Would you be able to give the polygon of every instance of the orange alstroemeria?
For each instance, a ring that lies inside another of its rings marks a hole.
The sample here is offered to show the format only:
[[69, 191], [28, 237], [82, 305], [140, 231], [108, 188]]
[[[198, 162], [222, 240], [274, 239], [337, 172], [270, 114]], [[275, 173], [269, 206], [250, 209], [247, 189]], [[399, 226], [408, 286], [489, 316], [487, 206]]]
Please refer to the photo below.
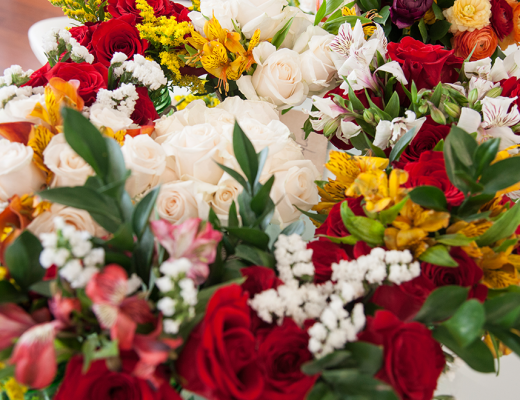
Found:
[[27, 145], [32, 128], [34, 124], [30, 122], [24, 121], [19, 122], [5, 123], [0, 124], [0, 134], [3, 138], [7, 139], [12, 142], [18, 142]]

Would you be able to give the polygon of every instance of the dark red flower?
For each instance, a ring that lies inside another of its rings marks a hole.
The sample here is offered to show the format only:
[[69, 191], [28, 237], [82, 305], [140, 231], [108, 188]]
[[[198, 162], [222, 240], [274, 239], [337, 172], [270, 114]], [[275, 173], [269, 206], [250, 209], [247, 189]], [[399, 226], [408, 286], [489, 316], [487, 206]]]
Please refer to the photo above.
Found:
[[[165, 16], [166, 17], [175, 17], [178, 22], [189, 21], [188, 16], [189, 10], [181, 4], [175, 3], [169, 0], [147, 0], [147, 2], [154, 10], [155, 17]], [[136, 8], [136, 0], [108, 0], [107, 10], [115, 18], [130, 14], [136, 17], [136, 23], [142, 23], [143, 18], [140, 14], [140, 10]]]
[[246, 400], [259, 398], [264, 388], [264, 380], [261, 368], [258, 363], [258, 354], [256, 348], [255, 338], [250, 330], [250, 311], [247, 304], [248, 294], [239, 286], [234, 284], [217, 290], [209, 302], [204, 318], [191, 334], [183, 350], [177, 363], [177, 369], [185, 383], [184, 387], [188, 390], [201, 395], [209, 400], [235, 399]]
[[180, 395], [171, 387], [167, 376], [156, 371], [155, 375], [161, 383], [159, 387], [155, 388], [148, 382], [132, 375], [138, 360], [134, 353], [125, 352], [121, 353], [121, 369], [117, 371], [108, 370], [105, 360], [94, 361], [86, 373], [82, 373], [83, 363], [83, 357], [75, 356], [68, 362], [65, 376], [54, 399], [59, 400], [109, 400], [114, 399], [137, 400], [181, 400]]
[[418, 161], [407, 163], [404, 169], [410, 174], [405, 186], [411, 188], [427, 185], [437, 187], [443, 191], [446, 197], [448, 204], [452, 206], [457, 206], [461, 204], [464, 199], [464, 194], [452, 184], [447, 175], [446, 170], [443, 153], [436, 151], [426, 151], [421, 154]]
[[412, 319], [420, 309], [431, 292], [435, 289], [435, 285], [428, 279], [421, 275], [413, 280], [397, 285], [384, 285], [377, 288], [372, 299], [373, 303], [393, 313], [400, 319], [404, 321], [408, 321]]
[[119, 52], [126, 54], [130, 60], [136, 54], [143, 55], [148, 47], [148, 42], [140, 37], [139, 32], [135, 26], [135, 16], [128, 14], [121, 17], [112, 19], [106, 22], [101, 23], [92, 35], [92, 53], [95, 57], [97, 61], [108, 67], [112, 58], [114, 53]]
[[394, 0], [390, 9], [391, 20], [399, 29], [408, 28], [417, 20], [423, 17], [426, 12], [432, 7], [433, 0]]
[[241, 287], [248, 292], [249, 298], [253, 298], [255, 295], [272, 288], [274, 289], [283, 284], [283, 283], [276, 275], [273, 269], [262, 266], [252, 266], [240, 269], [241, 275], [248, 278], [242, 283]]
[[48, 82], [47, 78], [45, 76], [49, 71], [51, 68], [49, 64], [50, 63], [47, 63], [39, 69], [33, 72], [28, 82], [21, 86], [29, 86], [33, 87], [46, 86]]
[[513, 11], [511, 7], [506, 0], [491, 0], [491, 16], [490, 21], [492, 27], [495, 31], [499, 40], [502, 40], [512, 32], [514, 26], [513, 17]]
[[307, 244], [307, 248], [313, 250], [312, 259], [315, 268], [314, 283], [322, 283], [330, 280], [332, 273], [331, 265], [334, 263], [338, 263], [342, 260], [348, 260], [350, 259], [346, 251], [339, 245], [329, 241], [323, 240], [318, 240]]
[[440, 345], [432, 337], [430, 330], [418, 322], [404, 323], [389, 311], [381, 310], [376, 312], [375, 317], [368, 317], [366, 329], [358, 336], [360, 340], [383, 346], [384, 354], [383, 366], [375, 377], [391, 385], [402, 400], [430, 400], [436, 388], [438, 379], [445, 365], [445, 359]]
[[406, 35], [399, 43], [392, 42], [388, 44], [388, 56], [394, 61], [399, 62], [408, 81], [410, 86], [412, 81], [414, 81], [418, 90], [423, 89], [433, 89], [439, 82], [448, 83], [455, 83], [459, 77], [459, 73], [457, 70], [461, 68], [463, 62], [462, 58], [454, 56], [454, 50], [447, 50], [444, 46], [438, 45], [427, 45]]
[[265, 383], [263, 392], [259, 399], [272, 400], [303, 400], [314, 384], [319, 375], [309, 376], [304, 374], [301, 370], [302, 364], [314, 358], [308, 349], [309, 336], [305, 331], [298, 327], [292, 319], [286, 317], [281, 326], [275, 325], [261, 336], [259, 347], [259, 357], [258, 362], [263, 372]]
[[[323, 235], [335, 237], [340, 237], [349, 236], [350, 234], [346, 228], [341, 217], [341, 206], [343, 202], [341, 202], [334, 205], [330, 211], [325, 221], [316, 231], [316, 235]], [[365, 214], [361, 204], [363, 197], [358, 197], [356, 198], [348, 198], [344, 201], [348, 202], [349, 207], [356, 216], [365, 216]]]
[[150, 98], [146, 87], [137, 87], [136, 90], [139, 96], [138, 100], [136, 102], [134, 111], [131, 116], [131, 118], [134, 122], [136, 124], [140, 126], [150, 125], [160, 117], [156, 110], [154, 104]]
[[426, 151], [433, 150], [439, 141], [446, 138], [450, 131], [450, 126], [446, 125], [441, 125], [434, 123], [431, 119], [426, 121], [402, 154], [400, 158], [400, 162], [405, 163], [418, 161], [421, 154]]
[[69, 30], [72, 36], [80, 45], [85, 47], [91, 52], [93, 47], [92, 46], [92, 36], [99, 26], [100, 26], [101, 22], [95, 22], [97, 23], [90, 22], [86, 22], [84, 25], [73, 27]]
[[80, 82], [78, 93], [84, 101], [86, 106], [90, 106], [95, 102], [98, 90], [107, 88], [108, 72], [107, 68], [98, 63], [92, 65], [86, 62], [80, 63], [62, 63], [58, 63], [43, 76], [49, 81], [52, 77], [58, 77], [66, 81], [77, 80]]
[[517, 97], [513, 103], [520, 107], [520, 80], [515, 77], [511, 77], [509, 79], [501, 81], [501, 85], [503, 89], [501, 96], [506, 97], [512, 98]]
[[470, 288], [468, 298], [475, 298], [482, 302], [486, 299], [488, 290], [486, 286], [480, 283], [483, 276], [483, 271], [475, 262], [472, 258], [467, 255], [466, 252], [459, 247], [452, 247], [450, 252], [451, 257], [458, 263], [458, 267], [454, 268], [450, 267], [443, 267], [427, 263], [422, 263], [421, 268], [423, 276], [428, 279], [437, 287], [449, 285], [455, 285]]

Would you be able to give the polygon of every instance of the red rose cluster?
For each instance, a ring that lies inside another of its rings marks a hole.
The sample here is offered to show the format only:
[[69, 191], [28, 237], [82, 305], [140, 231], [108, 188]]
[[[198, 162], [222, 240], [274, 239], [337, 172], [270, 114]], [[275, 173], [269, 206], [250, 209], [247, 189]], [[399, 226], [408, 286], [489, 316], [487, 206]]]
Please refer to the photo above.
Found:
[[247, 304], [249, 298], [262, 291], [277, 287], [281, 282], [275, 275], [273, 270], [263, 267], [249, 267], [242, 270], [247, 279], [241, 286], [233, 285], [217, 290], [209, 302], [204, 319], [191, 334], [177, 363], [177, 367], [185, 388], [210, 400], [234, 399], [253, 400], [303, 400], [319, 376], [306, 376], [301, 370], [302, 364], [313, 359], [307, 347], [309, 338], [307, 333], [289, 318], [285, 318], [282, 325], [268, 324], [260, 320]]

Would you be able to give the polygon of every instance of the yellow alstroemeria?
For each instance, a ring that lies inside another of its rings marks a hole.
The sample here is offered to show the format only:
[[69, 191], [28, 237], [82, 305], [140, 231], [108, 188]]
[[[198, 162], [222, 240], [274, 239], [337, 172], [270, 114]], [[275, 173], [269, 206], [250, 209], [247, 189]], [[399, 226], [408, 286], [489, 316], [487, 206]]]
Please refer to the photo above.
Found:
[[43, 153], [49, 143], [54, 135], [49, 129], [42, 125], [34, 126], [30, 134], [28, 143], [27, 145], [33, 149], [33, 161], [36, 165], [39, 168], [47, 174], [47, 185], [51, 182], [53, 175], [52, 171], [49, 170], [45, 164], [43, 158]]
[[412, 251], [416, 257], [420, 256], [428, 247], [428, 233], [437, 231], [448, 226], [451, 215], [447, 212], [442, 212], [431, 210], [427, 210], [409, 200], [408, 200], [397, 217], [392, 223], [393, 226], [385, 229], [385, 244], [388, 249], [395, 250], [403, 250], [408, 249]]
[[[469, 238], [477, 237], [483, 234], [494, 224], [490, 221], [485, 219], [477, 220], [476, 221], [468, 222], [462, 220], [455, 223], [448, 227], [445, 234], [454, 234], [459, 233]], [[482, 252], [474, 240], [466, 246], [461, 246], [462, 249], [471, 257], [475, 259], [482, 257]]]
[[252, 65], [256, 63], [253, 53], [254, 48], [260, 43], [260, 36], [261, 32], [260, 29], [257, 29], [250, 40], [247, 51], [244, 55], [244, 57], [246, 60], [245, 64], [243, 67], [243, 71], [248, 71], [251, 67]]
[[126, 130], [122, 130], [115, 132], [110, 128], [108, 127], [101, 127], [100, 131], [106, 136], [108, 137], [116, 140], [120, 146], [123, 146], [126, 133]]
[[514, 247], [513, 245], [508, 247], [505, 251], [497, 252], [490, 247], [485, 247], [481, 248], [482, 255], [481, 259], [477, 259], [477, 264], [483, 269], [484, 275], [482, 281], [483, 284], [492, 289], [501, 289], [513, 285], [518, 285], [520, 282], [518, 271], [520, 267], [520, 256], [512, 253]]

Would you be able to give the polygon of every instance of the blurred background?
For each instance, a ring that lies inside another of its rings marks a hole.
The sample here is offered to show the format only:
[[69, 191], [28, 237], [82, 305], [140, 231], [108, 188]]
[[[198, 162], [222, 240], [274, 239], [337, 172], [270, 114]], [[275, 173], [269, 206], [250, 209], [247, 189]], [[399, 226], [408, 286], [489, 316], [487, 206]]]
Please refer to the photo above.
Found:
[[41, 66], [30, 47], [28, 36], [28, 29], [35, 23], [44, 19], [56, 17], [62, 17], [63, 13], [60, 8], [52, 6], [48, 0], [0, 0], [0, 74], [3, 74], [3, 70], [14, 64], [20, 65], [24, 70], [31, 69], [36, 70]]

